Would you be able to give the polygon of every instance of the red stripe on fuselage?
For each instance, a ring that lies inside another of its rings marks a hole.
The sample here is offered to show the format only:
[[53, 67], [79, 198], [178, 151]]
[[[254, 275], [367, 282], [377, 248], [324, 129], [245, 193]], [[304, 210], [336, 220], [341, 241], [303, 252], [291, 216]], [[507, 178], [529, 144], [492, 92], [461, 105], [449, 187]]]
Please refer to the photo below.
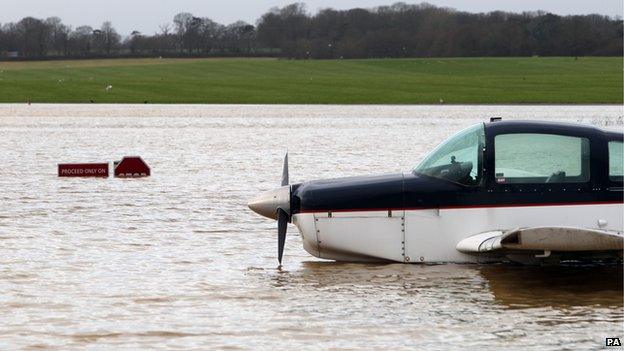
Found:
[[574, 206], [601, 205], [605, 205], [624, 204], [624, 202], [618, 201], [613, 202], [587, 202], [565, 203], [538, 203], [516, 204], [500, 204], [492, 205], [494, 204], [474, 205], [448, 205], [436, 207], [432, 207], [428, 206], [424, 207], [387, 208], [374, 208], [352, 209], [338, 209], [302, 210], [298, 213], [311, 213], [334, 212], [361, 212], [384, 211], [400, 211], [417, 210], [438, 209], [442, 210], [447, 209], [461, 209], [484, 208], [495, 208], [518, 207], [529, 207]]

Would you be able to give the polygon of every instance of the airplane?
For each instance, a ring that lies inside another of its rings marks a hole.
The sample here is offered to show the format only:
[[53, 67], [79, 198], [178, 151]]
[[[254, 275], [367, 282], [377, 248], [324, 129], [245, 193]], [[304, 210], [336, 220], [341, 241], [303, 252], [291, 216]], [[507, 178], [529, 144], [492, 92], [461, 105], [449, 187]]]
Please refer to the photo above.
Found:
[[300, 232], [304, 249], [313, 256], [329, 260], [355, 262], [389, 261], [407, 263], [469, 263], [512, 262], [530, 265], [604, 261], [621, 262], [624, 248], [623, 153], [624, 133], [581, 124], [539, 121], [502, 120], [498, 117], [463, 130], [446, 140], [426, 156], [418, 166], [406, 173], [352, 177], [289, 184], [288, 152], [284, 159], [281, 187], [263, 193], [248, 202], [249, 208], [258, 214], [278, 221], [278, 261], [281, 266], [288, 222], [293, 223]]

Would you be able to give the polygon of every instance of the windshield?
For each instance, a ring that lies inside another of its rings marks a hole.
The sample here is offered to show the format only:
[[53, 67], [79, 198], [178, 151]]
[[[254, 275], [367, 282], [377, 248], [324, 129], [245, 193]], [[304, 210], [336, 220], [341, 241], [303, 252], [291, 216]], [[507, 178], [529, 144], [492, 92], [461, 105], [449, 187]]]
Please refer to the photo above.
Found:
[[439, 178], [466, 185], [476, 185], [481, 181], [482, 158], [485, 137], [484, 128], [484, 124], [480, 123], [458, 133], [445, 141], [430, 153], [413, 171], [417, 173]]

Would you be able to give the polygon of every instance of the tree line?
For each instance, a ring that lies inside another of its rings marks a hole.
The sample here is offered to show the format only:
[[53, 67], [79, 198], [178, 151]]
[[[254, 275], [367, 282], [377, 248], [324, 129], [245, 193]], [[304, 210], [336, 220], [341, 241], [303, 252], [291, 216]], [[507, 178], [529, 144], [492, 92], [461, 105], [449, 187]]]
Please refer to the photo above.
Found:
[[206, 17], [198, 17], [188, 13], [180, 13], [174, 16], [172, 23], [161, 25], [154, 35], [134, 31], [123, 38], [108, 21], [99, 27], [81, 26], [74, 28], [65, 24], [57, 17], [42, 19], [27, 17], [15, 23], [0, 24], [0, 56], [25, 59], [109, 57], [273, 56], [302, 59], [363, 58], [502, 56], [622, 56], [623, 19], [593, 14], [587, 15], [561, 16], [540, 11], [536, 12], [511, 13], [507, 12], [471, 13], [425, 4], [409, 4], [401, 3], [369, 9], [358, 8], [347, 10], [324, 9], [314, 14], [309, 13], [303, 3], [296, 3], [280, 8], [274, 8], [262, 15], [255, 25], [240, 21], [227, 25], [220, 24]]

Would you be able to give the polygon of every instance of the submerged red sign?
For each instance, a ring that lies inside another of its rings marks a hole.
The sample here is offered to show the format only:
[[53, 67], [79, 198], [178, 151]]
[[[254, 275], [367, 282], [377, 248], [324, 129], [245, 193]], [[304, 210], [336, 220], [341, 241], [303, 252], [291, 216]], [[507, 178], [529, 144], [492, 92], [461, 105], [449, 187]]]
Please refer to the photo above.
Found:
[[109, 167], [108, 163], [88, 163], [86, 164], [58, 164], [58, 177], [109, 177]]

